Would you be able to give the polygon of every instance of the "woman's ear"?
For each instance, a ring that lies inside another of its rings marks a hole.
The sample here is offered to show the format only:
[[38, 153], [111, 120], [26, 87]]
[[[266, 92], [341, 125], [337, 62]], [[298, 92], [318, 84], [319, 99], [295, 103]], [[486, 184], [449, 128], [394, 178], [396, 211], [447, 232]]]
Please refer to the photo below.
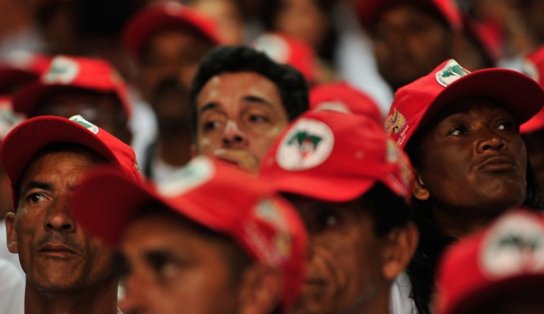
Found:
[[421, 175], [417, 173], [415, 173], [415, 180], [414, 185], [412, 191], [413, 196], [417, 199], [422, 201], [427, 200], [430, 198], [430, 192], [427, 188], [424, 183]]

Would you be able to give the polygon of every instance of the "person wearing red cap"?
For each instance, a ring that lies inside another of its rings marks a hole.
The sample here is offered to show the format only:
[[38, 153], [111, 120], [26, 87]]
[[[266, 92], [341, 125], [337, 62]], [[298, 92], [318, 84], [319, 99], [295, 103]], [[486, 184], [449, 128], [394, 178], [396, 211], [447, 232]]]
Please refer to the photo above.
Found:
[[373, 44], [378, 69], [381, 75], [391, 88], [395, 90], [426, 74], [442, 61], [454, 56], [454, 40], [461, 28], [461, 17], [453, 0], [412, 0], [408, 1], [394, 0], [366, 0], [359, 3], [359, 19], [361, 23], [370, 34]]
[[536, 213], [524, 210], [515, 210], [502, 216], [489, 227], [460, 241], [448, 249], [441, 261], [439, 269], [437, 287], [437, 296], [435, 304], [435, 314], [479, 314], [483, 313], [504, 314], [538, 314], [543, 312], [544, 302], [541, 293], [544, 288], [544, 218], [541, 213]]
[[261, 162], [260, 176], [269, 183], [272, 189], [279, 192], [295, 205], [305, 224], [309, 234], [310, 243], [307, 258], [306, 278], [302, 293], [290, 313], [330, 314], [335, 313], [395, 313], [391, 297], [392, 283], [409, 263], [417, 246], [418, 236], [417, 230], [411, 219], [409, 204], [412, 180], [410, 165], [407, 157], [383, 131], [381, 124], [366, 116], [328, 109], [307, 112], [291, 124]]
[[[526, 144], [530, 162], [536, 174], [541, 192], [544, 187], [544, 147], [542, 144], [544, 140], [544, 108], [542, 110], [521, 126], [520, 130], [523, 138]], [[544, 88], [544, 45], [527, 55], [524, 63], [523, 72], [533, 78]]]
[[90, 121], [111, 133], [126, 143], [130, 143], [132, 137], [127, 125], [132, 109], [128, 98], [126, 84], [112, 66], [107, 62], [101, 59], [67, 56], [60, 55], [53, 58], [46, 69], [38, 80], [23, 87], [13, 96], [13, 107], [15, 111], [24, 114], [28, 117], [34, 117], [44, 115], [51, 115], [67, 117], [80, 114]]
[[216, 157], [238, 165], [241, 168], [250, 172], [257, 172], [260, 160], [271, 146], [276, 138], [287, 125], [292, 120], [308, 109], [308, 87], [303, 75], [290, 66], [276, 63], [265, 54], [250, 47], [242, 46], [227, 46], [217, 48], [205, 57], [200, 65], [192, 86], [190, 95], [195, 131], [195, 149], [197, 153]]
[[24, 303], [25, 313], [117, 313], [117, 294], [118, 278], [114, 270], [114, 252], [98, 240], [82, 230], [69, 211], [68, 201], [73, 190], [82, 176], [99, 164], [109, 164], [136, 181], [141, 180], [134, 153], [130, 147], [102, 129], [79, 116], [75, 116], [69, 119], [55, 116], [41, 116], [24, 121], [12, 130], [3, 141], [0, 153], [0, 161], [11, 182], [14, 210], [6, 215], [8, 251], [19, 254], [19, 260], [26, 275], [25, 299]]
[[534, 80], [516, 71], [495, 68], [485, 69], [470, 72], [451, 58], [443, 62], [427, 75], [401, 88], [397, 92], [388, 116], [385, 121], [385, 129], [410, 156], [416, 177], [413, 193], [416, 218], [421, 234], [420, 244], [408, 273], [411, 277], [414, 297], [421, 313], [426, 313], [433, 292], [434, 272], [437, 261], [445, 247], [471, 232], [487, 225], [496, 217], [506, 210], [524, 205], [531, 208], [543, 208], [539, 195], [537, 182], [528, 160], [526, 148], [519, 132], [519, 126], [539, 111], [544, 103], [544, 91]]
[[112, 247], [118, 248], [121, 281], [125, 297], [120, 303], [121, 310], [126, 313], [196, 314], [201, 313], [240, 313], [269, 314], [284, 313], [291, 305], [302, 285], [304, 274], [304, 257], [306, 250], [306, 235], [302, 221], [288, 202], [271, 192], [263, 182], [229, 164], [202, 156], [195, 158], [172, 177], [154, 186], [137, 183], [111, 168], [100, 169], [86, 178], [74, 192], [71, 205], [75, 219], [86, 229]]
[[162, 80], [174, 78], [184, 86], [189, 87], [200, 59], [214, 47], [222, 43], [217, 27], [213, 20], [201, 14], [193, 8], [183, 5], [175, 1], [161, 1], [144, 7], [129, 20], [124, 30], [123, 37], [123, 45], [138, 66], [138, 87], [144, 99], [149, 102], [153, 93]]

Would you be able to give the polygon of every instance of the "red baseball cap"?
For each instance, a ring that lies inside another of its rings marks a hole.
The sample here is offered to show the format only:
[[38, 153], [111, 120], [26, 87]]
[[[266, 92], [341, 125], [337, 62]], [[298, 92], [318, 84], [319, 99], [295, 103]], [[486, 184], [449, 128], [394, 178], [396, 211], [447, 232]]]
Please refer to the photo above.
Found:
[[331, 83], [321, 84], [316, 86], [310, 90], [310, 110], [318, 111], [325, 110], [338, 111], [348, 113], [352, 113], [364, 115], [380, 123], [383, 123], [383, 117], [375, 101], [368, 95], [345, 82], [335, 82]]
[[462, 18], [459, 10], [454, 0], [373, 0], [366, 0], [362, 1], [359, 1], [358, 12], [359, 20], [363, 26], [370, 29], [377, 21], [383, 12], [392, 7], [403, 5], [412, 5], [416, 7], [429, 7], [435, 10], [449, 25], [451, 29], [456, 30], [462, 29]]
[[404, 149], [410, 139], [418, 129], [443, 108], [454, 101], [469, 97], [487, 96], [497, 101], [516, 118], [520, 125], [528, 120], [541, 109], [544, 102], [544, 91], [533, 79], [517, 71], [495, 68], [489, 68], [471, 72], [465, 69], [454, 60], [450, 59], [442, 63], [430, 73], [397, 90], [389, 113], [384, 122], [386, 133], [390, 134], [400, 147]]
[[308, 82], [313, 83], [316, 79], [316, 65], [317, 63], [315, 53], [311, 46], [302, 41], [286, 35], [278, 33], [267, 33], [258, 37], [253, 43], [254, 48], [267, 54], [270, 58], [278, 63], [290, 65], [302, 73]]
[[158, 202], [171, 210], [200, 225], [230, 237], [258, 262], [280, 268], [284, 274], [285, 289], [282, 302], [286, 307], [291, 304], [301, 288], [304, 274], [304, 259], [306, 252], [306, 234], [301, 220], [289, 203], [271, 192], [260, 180], [228, 164], [202, 156], [195, 158], [185, 167], [177, 171], [171, 180], [161, 183], [154, 187], [131, 180], [114, 169], [99, 169], [84, 179], [75, 191], [71, 199], [71, 206], [75, 218], [84, 228], [113, 247], [117, 246], [127, 225], [135, 213], [150, 202]]
[[297, 194], [320, 200], [334, 202], [345, 202], [353, 200], [365, 193], [377, 183], [382, 183], [394, 193], [403, 198], [408, 202], [411, 196], [412, 172], [408, 158], [384, 132], [380, 124], [366, 116], [332, 111], [309, 111], [293, 122], [278, 140], [261, 162], [260, 174], [276, 191]]
[[131, 116], [131, 105], [128, 98], [127, 86], [122, 78], [109, 63], [103, 60], [79, 57], [65, 56], [56, 56], [51, 61], [47, 69], [42, 75], [39, 81], [32, 83], [25, 87], [20, 89], [14, 96], [13, 101], [13, 106], [15, 111], [30, 115], [44, 97], [63, 90], [81, 90], [94, 91], [102, 93], [113, 93], [119, 100], [127, 119]]
[[[536, 80], [544, 88], [544, 45], [526, 56], [522, 71], [524, 73]], [[520, 129], [521, 133], [530, 133], [538, 131], [544, 129], [544, 109], [543, 109], [528, 121], [522, 125]]]
[[9, 132], [2, 143], [0, 151], [0, 161], [12, 184], [18, 184], [21, 176], [31, 160], [38, 152], [49, 144], [58, 143], [70, 143], [82, 145], [102, 156], [111, 163], [133, 179], [141, 180], [141, 177], [134, 152], [132, 148], [107, 132], [86, 120], [80, 114], [69, 118], [54, 116], [40, 116], [23, 121]]
[[33, 54], [21, 51], [18, 51], [9, 56], [8, 60], [0, 65], [0, 92], [11, 94], [18, 88], [24, 85], [38, 80], [47, 68], [50, 62], [51, 58], [48, 56], [37, 54]]
[[123, 37], [123, 45], [131, 55], [137, 59], [141, 56], [144, 47], [151, 37], [161, 30], [178, 28], [179, 29], [186, 29], [193, 32], [209, 42], [213, 45], [219, 45], [223, 43], [216, 24], [212, 19], [187, 6], [174, 1], [167, 1], [152, 4], [144, 8], [129, 20], [124, 30]]
[[506, 213], [485, 230], [461, 240], [446, 251], [439, 266], [437, 286], [438, 297], [436, 305], [438, 314], [452, 314], [461, 313], [477, 305], [490, 304], [500, 298], [507, 298], [513, 292], [527, 289], [537, 291], [544, 289], [544, 219], [542, 214], [520, 210], [515, 210]]

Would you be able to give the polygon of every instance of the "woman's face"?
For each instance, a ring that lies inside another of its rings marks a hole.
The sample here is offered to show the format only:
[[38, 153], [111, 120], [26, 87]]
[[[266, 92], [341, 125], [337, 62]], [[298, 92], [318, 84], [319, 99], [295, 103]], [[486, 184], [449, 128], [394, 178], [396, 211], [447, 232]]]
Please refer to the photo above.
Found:
[[481, 98], [468, 98], [450, 105], [454, 109], [444, 114], [423, 134], [419, 169], [417, 169], [420, 186], [428, 191], [427, 197], [417, 197], [431, 202], [431, 208], [448, 211], [464, 215], [469, 219], [470, 215], [481, 216], [493, 216], [506, 209], [519, 206], [524, 202], [526, 191], [526, 178], [527, 156], [526, 147], [520, 136], [518, 124], [512, 115], [489, 99]]

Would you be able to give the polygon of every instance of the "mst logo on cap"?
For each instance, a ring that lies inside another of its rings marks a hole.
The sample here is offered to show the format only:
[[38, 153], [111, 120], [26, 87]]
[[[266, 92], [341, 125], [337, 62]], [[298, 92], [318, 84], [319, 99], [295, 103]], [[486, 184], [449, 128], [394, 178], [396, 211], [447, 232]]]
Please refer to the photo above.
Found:
[[68, 84], [72, 82], [77, 76], [79, 72], [79, 64], [75, 61], [66, 57], [60, 56], [53, 59], [49, 68], [45, 75], [44, 74], [43, 80], [45, 83], [52, 84], [58, 83], [59, 84]]
[[498, 223], [490, 232], [483, 244], [482, 261], [483, 269], [488, 276], [497, 278], [510, 276], [519, 273], [541, 272], [544, 271], [544, 225], [539, 221], [525, 215], [519, 214], [509, 217]]
[[71, 117], [70, 116], [69, 120], [77, 123], [81, 125], [94, 134], [98, 134], [99, 130], [99, 128], [95, 125], [92, 123], [88, 121], [80, 115], [75, 115]]
[[214, 175], [215, 169], [212, 163], [207, 159], [203, 157], [196, 157], [186, 166], [176, 171], [170, 180], [168, 180], [157, 185], [158, 192], [164, 196], [169, 197], [174, 197], [193, 189], [209, 181]]
[[279, 166], [287, 170], [302, 170], [316, 167], [326, 160], [332, 151], [334, 144], [334, 135], [330, 128], [323, 122], [311, 119], [300, 119], [285, 136], [280, 144], [276, 157]]
[[443, 69], [437, 72], [435, 77], [438, 83], [444, 87], [446, 87], [460, 78], [470, 73], [470, 72], [457, 63], [456, 61], [452, 59], [447, 62]]

